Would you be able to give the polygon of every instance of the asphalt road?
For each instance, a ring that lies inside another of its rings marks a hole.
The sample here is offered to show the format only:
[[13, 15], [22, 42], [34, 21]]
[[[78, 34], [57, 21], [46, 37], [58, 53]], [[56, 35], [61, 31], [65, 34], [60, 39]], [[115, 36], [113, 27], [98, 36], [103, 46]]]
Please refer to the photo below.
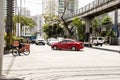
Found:
[[120, 54], [119, 54], [116, 52], [107, 51], [89, 48], [86, 48], [86, 46], [83, 50], [77, 51], [71, 51], [53, 50], [49, 47], [51, 46], [44, 45], [46, 46], [37, 46], [33, 44], [32, 46], [31, 44], [31, 54], [27, 56], [19, 56], [15, 57], [11, 55], [13, 54], [4, 55], [3, 66], [3, 74], [4, 74], [9, 77], [25, 78], [23, 79], [26, 80], [120, 80]]

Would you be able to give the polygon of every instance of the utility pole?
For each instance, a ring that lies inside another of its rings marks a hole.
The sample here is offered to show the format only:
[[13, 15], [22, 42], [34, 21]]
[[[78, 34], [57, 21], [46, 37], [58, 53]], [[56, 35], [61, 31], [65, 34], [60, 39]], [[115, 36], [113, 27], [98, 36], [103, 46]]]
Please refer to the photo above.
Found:
[[0, 0], [0, 80], [2, 79], [2, 64], [3, 58], [4, 46], [3, 47], [4, 43], [4, 0]]

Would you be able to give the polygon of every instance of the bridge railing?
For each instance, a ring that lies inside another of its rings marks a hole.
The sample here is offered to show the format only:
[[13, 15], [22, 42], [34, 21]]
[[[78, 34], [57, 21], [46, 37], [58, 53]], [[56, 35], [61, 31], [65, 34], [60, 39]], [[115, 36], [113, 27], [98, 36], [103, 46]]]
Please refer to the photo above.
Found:
[[92, 10], [97, 8], [103, 5], [104, 5], [109, 2], [114, 1], [112, 0], [96, 0], [83, 7], [79, 9], [74, 12], [68, 13], [64, 16], [64, 19], [68, 19], [78, 15], [81, 15]]

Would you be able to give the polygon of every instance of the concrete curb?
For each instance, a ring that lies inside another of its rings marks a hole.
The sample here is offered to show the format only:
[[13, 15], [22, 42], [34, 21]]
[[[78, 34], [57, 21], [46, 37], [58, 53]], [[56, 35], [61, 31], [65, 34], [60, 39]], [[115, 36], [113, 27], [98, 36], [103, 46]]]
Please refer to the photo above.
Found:
[[92, 47], [87, 47], [89, 48], [96, 49], [109, 51], [116, 52], [120, 53], [120, 51], [118, 50], [108, 49], [104, 48]]
[[23, 80], [25, 79], [17, 78], [11, 78], [13, 77], [10, 78], [3, 75], [1, 79], [0, 80]]
[[8, 79], [3, 78], [1, 79], [0, 80], [23, 80], [25, 79], [13, 78], [6, 78]]
[[12, 52], [10, 51], [4, 51], [4, 55], [10, 54]]

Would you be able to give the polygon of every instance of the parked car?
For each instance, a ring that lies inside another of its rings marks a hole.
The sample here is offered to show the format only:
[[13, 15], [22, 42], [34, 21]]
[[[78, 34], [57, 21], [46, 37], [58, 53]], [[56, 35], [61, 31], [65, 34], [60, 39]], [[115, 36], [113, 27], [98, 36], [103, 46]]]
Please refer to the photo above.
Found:
[[54, 38], [50, 38], [47, 40], [47, 44], [51, 46], [53, 44], [59, 42], [58, 39]]
[[65, 39], [62, 37], [57, 37], [58, 41], [61, 41]]
[[45, 42], [44, 38], [36, 38], [35, 44], [38, 45], [45, 45], [46, 42]]
[[74, 40], [70, 39], [65, 39], [61, 41], [53, 44], [52, 43], [51, 48], [54, 50], [58, 50], [56, 49], [60, 50], [62, 49], [65, 50], [74, 50], [72, 51], [83, 49], [84, 47], [84, 46], [83, 42], [78, 42]]
[[102, 46], [105, 42], [105, 38], [103, 37], [91, 37], [90, 39], [90, 43], [97, 46], [97, 45], [101, 45]]

